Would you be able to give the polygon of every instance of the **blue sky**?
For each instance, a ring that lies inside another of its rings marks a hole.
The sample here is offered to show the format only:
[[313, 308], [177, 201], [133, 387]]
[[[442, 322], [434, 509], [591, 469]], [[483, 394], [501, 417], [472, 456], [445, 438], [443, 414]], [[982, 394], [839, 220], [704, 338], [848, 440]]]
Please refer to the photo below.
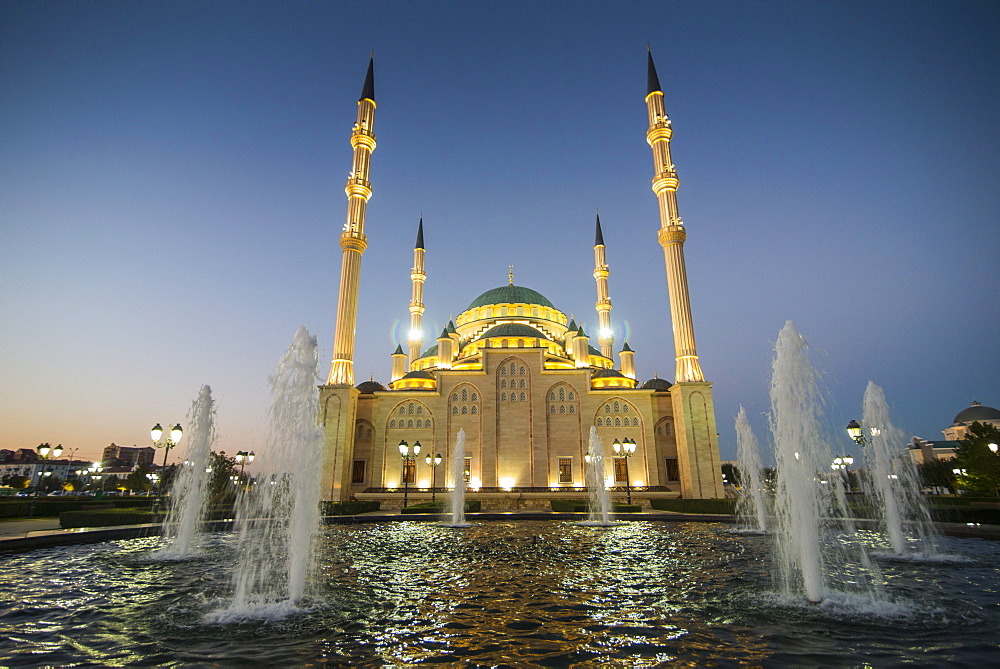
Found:
[[714, 383], [723, 458], [735, 455], [734, 415], [743, 403], [763, 437], [772, 342], [788, 318], [809, 339], [831, 398], [825, 414], [835, 430], [859, 414], [868, 379], [884, 387], [896, 423], [908, 433], [934, 439], [972, 399], [1000, 407], [998, 236], [1000, 71], [995, 43], [1000, 6], [992, 2], [467, 2], [141, 2], [11, 2], [0, 3], [0, 378], [0, 448], [31, 448], [46, 440], [94, 457], [109, 443], [146, 445], [151, 424], [182, 421], [201, 384], [210, 384], [218, 401], [218, 449], [253, 449], [265, 436], [269, 373], [301, 323], [318, 336], [325, 361], [332, 346], [351, 127], [370, 49], [375, 49], [378, 147], [373, 158], [355, 368], [357, 379], [388, 380], [395, 323], [407, 321], [413, 239], [420, 211], [425, 221], [427, 339], [483, 291], [504, 284], [511, 263], [518, 284], [537, 289], [594, 333], [593, 218], [601, 208], [619, 348], [626, 322], [639, 376], [672, 378], [673, 354], [644, 105], [646, 42], [650, 42], [671, 117], [696, 337], [705, 377]]

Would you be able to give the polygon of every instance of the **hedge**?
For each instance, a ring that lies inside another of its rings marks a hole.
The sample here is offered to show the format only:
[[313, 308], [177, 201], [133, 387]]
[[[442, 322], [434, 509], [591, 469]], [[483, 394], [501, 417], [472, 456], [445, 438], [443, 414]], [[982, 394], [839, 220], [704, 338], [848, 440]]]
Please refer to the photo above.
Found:
[[[450, 512], [450, 502], [446, 501], [437, 501], [415, 504], [401, 509], [401, 513], [405, 514], [442, 513]], [[464, 504], [464, 511], [467, 513], [475, 513], [480, 511], [481, 507], [481, 500], [467, 500]]]
[[76, 511], [67, 511], [59, 514], [60, 526], [64, 529], [87, 527], [96, 527], [144, 524], [162, 520], [163, 514], [154, 515], [149, 511], [114, 508], [105, 508]]
[[380, 510], [381, 501], [375, 500], [366, 500], [362, 501], [354, 500], [349, 501], [327, 501], [321, 503], [321, 513], [326, 516], [343, 515], [356, 515]]
[[[585, 513], [589, 512], [589, 503], [581, 500], [550, 500], [552, 510], [556, 512], [562, 512]], [[640, 505], [618, 504], [612, 504], [612, 513], [629, 513], [640, 512], [642, 508]]]
[[735, 513], [736, 499], [650, 499], [651, 508], [658, 510], [694, 514], [723, 514], [730, 515]]
[[18, 517], [27, 516], [29, 512], [30, 502], [24, 501], [17, 501], [15, 502], [6, 502], [0, 503], [0, 518]]

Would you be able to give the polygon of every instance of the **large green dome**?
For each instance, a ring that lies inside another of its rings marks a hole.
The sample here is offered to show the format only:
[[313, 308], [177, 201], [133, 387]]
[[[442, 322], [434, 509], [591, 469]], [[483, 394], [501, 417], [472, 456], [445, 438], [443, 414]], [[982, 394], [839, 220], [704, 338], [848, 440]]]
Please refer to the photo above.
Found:
[[536, 291], [522, 286], [507, 285], [486, 291], [479, 296], [469, 305], [468, 309], [497, 304], [533, 304], [555, 309], [555, 307], [547, 298]]

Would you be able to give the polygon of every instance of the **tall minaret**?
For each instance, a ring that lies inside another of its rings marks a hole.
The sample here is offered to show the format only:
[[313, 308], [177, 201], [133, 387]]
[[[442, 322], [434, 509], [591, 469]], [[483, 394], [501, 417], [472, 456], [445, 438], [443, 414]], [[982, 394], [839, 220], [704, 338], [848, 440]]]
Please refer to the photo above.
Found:
[[596, 308], [599, 320], [598, 341], [603, 356], [609, 359], [613, 359], [613, 351], [614, 335], [611, 327], [610, 314], [612, 306], [608, 291], [608, 283], [609, 269], [605, 261], [605, 246], [598, 212], [596, 216], [596, 233], [594, 249], [595, 261], [594, 277], [597, 284], [597, 297]]
[[424, 254], [425, 254], [421, 213], [414, 250], [414, 263], [411, 271], [412, 291], [409, 309], [411, 315], [410, 328], [408, 335], [409, 357], [409, 363], [411, 364], [420, 357], [422, 344], [422, 315], [425, 309], [422, 300], [423, 285], [426, 278], [424, 267]]
[[372, 193], [369, 180], [370, 158], [376, 146], [373, 124], [375, 108], [372, 55], [358, 104], [357, 120], [354, 125], [350, 141], [354, 151], [352, 167], [345, 189], [348, 200], [347, 217], [339, 243], [343, 250], [332, 362], [328, 378], [327, 385], [354, 385], [353, 358], [361, 257], [367, 245], [367, 239], [364, 233], [366, 205]]
[[676, 360], [675, 382], [704, 381], [696, 350], [683, 248], [686, 232], [678, 212], [676, 193], [679, 182], [671, 157], [670, 144], [672, 133], [671, 123], [664, 110], [663, 95], [650, 51], [648, 57], [648, 92], [646, 98], [649, 122], [647, 141], [652, 148], [655, 176], [652, 182], [652, 189], [658, 198], [661, 227], [659, 233], [659, 241], [664, 250]]

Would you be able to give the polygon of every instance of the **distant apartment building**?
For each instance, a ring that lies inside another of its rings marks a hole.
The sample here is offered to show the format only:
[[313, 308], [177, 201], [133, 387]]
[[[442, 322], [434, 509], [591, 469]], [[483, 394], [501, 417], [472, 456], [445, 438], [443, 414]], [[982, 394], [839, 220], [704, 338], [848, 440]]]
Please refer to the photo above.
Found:
[[119, 446], [113, 443], [104, 449], [102, 460], [103, 463], [108, 464], [116, 460], [121, 462], [125, 465], [133, 468], [143, 464], [153, 464], [156, 450], [152, 447], [129, 447]]

